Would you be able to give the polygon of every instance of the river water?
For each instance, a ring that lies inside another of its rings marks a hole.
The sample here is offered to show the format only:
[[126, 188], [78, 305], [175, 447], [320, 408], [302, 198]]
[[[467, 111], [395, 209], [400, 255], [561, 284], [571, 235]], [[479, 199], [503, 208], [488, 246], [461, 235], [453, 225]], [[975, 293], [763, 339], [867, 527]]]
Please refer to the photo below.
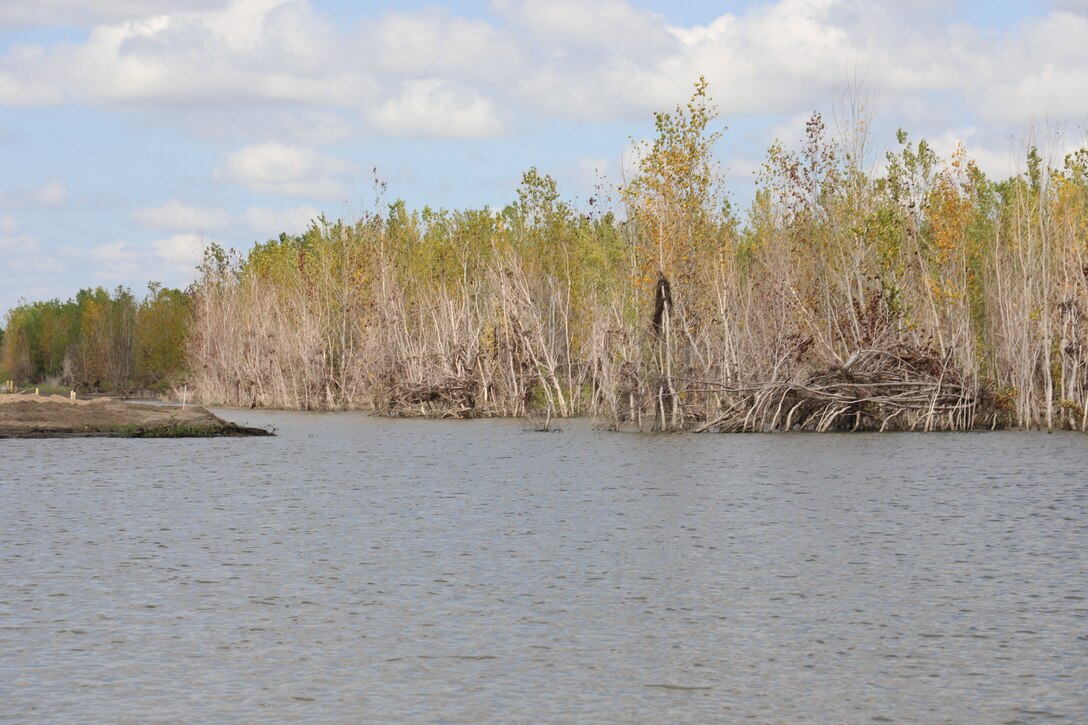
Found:
[[227, 411], [228, 419], [278, 428], [270, 439], [0, 441], [0, 719], [21, 722], [279, 722], [478, 723], [945, 722], [1088, 722], [1088, 437], [1078, 434], [639, 435], [598, 432], [578, 421], [560, 433], [530, 433], [517, 421], [438, 422], [378, 419], [356, 414], [304, 414]]

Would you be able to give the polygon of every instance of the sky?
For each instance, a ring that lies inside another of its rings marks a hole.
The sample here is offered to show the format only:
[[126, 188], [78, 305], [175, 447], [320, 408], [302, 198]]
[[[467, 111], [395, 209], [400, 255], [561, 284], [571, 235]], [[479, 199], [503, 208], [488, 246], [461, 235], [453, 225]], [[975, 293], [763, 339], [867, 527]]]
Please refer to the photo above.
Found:
[[[699, 75], [705, 75], [725, 132], [716, 151], [736, 207], [751, 201], [754, 174], [774, 140], [796, 146], [808, 116], [819, 110], [833, 125], [844, 95], [862, 96], [873, 111], [874, 165], [901, 127], [947, 154], [960, 142], [992, 177], [1016, 172], [1026, 144], [1032, 141], [1056, 158], [1088, 143], [1088, 0], [790, 0], [695, 2], [644, 0], [468, 0], [464, 2], [317, 0], [3, 0], [0, 4], [0, 314], [21, 302], [70, 297], [83, 287], [125, 285], [141, 296], [149, 280], [182, 288], [194, 279], [203, 244], [245, 249], [283, 232], [300, 233], [317, 214], [349, 220], [399, 198], [413, 208], [500, 208], [514, 199], [522, 173], [533, 166], [556, 179], [562, 196], [578, 205], [631, 170], [633, 143], [653, 135], [652, 113], [686, 101]], [[385, 183], [384, 197], [376, 197], [375, 180]]]

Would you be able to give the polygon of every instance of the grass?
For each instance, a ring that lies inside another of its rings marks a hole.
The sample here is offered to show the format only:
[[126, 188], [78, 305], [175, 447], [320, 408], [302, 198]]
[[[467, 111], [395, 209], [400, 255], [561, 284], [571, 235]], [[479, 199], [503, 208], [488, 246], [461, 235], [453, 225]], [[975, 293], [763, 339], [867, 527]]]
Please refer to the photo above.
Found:
[[265, 429], [242, 426], [232, 423], [220, 423], [207, 425], [172, 422], [164, 425], [151, 426], [129, 425], [114, 427], [118, 437], [131, 438], [193, 438], [265, 436], [273, 435], [273, 432]]
[[[33, 394], [36, 388], [41, 396], [59, 395], [67, 397], [72, 389], [72, 387], [44, 384], [37, 385], [21, 386], [16, 388], [14, 394]], [[0, 393], [7, 393], [6, 388], [0, 388]]]

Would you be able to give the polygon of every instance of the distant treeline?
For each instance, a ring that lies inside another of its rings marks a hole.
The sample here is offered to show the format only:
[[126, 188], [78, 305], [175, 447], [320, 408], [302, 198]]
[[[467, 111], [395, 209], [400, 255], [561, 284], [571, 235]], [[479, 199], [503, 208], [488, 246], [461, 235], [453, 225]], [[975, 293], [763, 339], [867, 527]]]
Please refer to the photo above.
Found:
[[124, 393], [136, 390], [169, 390], [172, 383], [183, 381], [185, 374], [186, 342], [191, 315], [191, 297], [180, 291], [151, 284], [143, 301], [138, 301], [128, 289], [120, 287], [112, 292], [99, 288], [81, 290], [74, 298], [64, 302], [57, 300], [20, 305], [7, 313], [0, 351], [0, 377], [24, 384], [41, 384], [77, 388], [83, 391]]
[[[689, 103], [656, 116], [656, 138], [640, 150], [637, 167], [616, 198], [593, 198], [582, 211], [562, 200], [552, 179], [530, 169], [514, 202], [501, 210], [411, 211], [400, 201], [350, 224], [317, 219], [306, 233], [259, 244], [244, 255], [211, 246], [186, 302], [185, 370], [158, 368], [164, 379], [180, 374], [206, 403], [305, 409], [366, 408], [390, 415], [559, 417], [590, 414], [611, 427], [712, 430], [970, 429], [978, 427], [1038, 426], [1086, 429], [1088, 413], [1088, 149], [1052, 162], [1030, 147], [1022, 173], [1000, 182], [987, 179], [961, 147], [947, 160], [902, 132], [878, 168], [871, 163], [868, 111], [861, 102], [847, 103], [834, 132], [813, 114], [798, 152], [777, 144], [768, 151], [751, 208], [738, 216], [722, 191], [721, 173], [713, 155], [716, 113], [700, 80]], [[19, 324], [10, 314], [3, 359]]]

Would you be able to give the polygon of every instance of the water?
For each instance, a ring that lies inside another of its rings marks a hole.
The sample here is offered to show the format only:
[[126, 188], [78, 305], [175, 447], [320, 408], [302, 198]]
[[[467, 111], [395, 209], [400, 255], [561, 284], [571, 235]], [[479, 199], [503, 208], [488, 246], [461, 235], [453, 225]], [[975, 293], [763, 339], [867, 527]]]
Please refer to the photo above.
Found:
[[504, 723], [915, 722], [1088, 722], [1088, 438], [1080, 434], [784, 435], [642, 435], [596, 432], [577, 422], [563, 433], [533, 434], [514, 421], [444, 422], [381, 420], [356, 414], [231, 413], [237, 421], [278, 426], [273, 439], [3, 441], [0, 447], [0, 719], [23, 722], [267, 721]]

